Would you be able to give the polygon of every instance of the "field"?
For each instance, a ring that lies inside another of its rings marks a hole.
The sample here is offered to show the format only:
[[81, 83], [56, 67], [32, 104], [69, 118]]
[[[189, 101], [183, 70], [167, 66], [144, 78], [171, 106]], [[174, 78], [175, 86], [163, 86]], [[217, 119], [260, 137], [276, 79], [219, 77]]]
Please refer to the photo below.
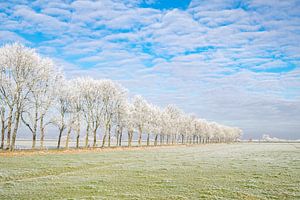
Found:
[[65, 152], [52, 150], [47, 153], [31, 153], [19, 154], [12, 156], [0, 153], [0, 199], [281, 199], [300, 199], [300, 144], [278, 143], [267, 143], [263, 144], [253, 143], [244, 143], [240, 144], [214, 144], [184, 147], [186, 146], [147, 148], [140, 148], [91, 151]]

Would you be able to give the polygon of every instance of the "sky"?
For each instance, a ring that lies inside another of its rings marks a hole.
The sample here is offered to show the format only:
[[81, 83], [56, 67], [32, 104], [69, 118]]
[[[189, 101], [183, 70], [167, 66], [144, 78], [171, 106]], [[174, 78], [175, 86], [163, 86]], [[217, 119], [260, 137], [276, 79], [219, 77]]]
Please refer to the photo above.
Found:
[[143, 96], [150, 102], [162, 107], [168, 104], [175, 104], [184, 111], [212, 121], [231, 126], [238, 126], [244, 130], [244, 139], [259, 138], [265, 133], [273, 137], [289, 139], [300, 139], [300, 0], [209, 0], [105, 0], [97, 1], [41, 0], [32, 1], [20, 0], [0, 0], [0, 45], [12, 42], [19, 42], [36, 49], [42, 55], [52, 58], [58, 66], [62, 68], [67, 77], [90, 76], [97, 79], [109, 78], [119, 82], [128, 88], [131, 96], [138, 94]]

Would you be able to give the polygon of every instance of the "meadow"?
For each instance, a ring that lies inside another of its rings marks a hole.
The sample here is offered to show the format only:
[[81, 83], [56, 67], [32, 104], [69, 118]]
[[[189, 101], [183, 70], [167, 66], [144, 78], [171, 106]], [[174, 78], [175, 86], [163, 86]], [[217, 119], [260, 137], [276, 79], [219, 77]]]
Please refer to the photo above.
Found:
[[183, 146], [175, 146], [140, 148], [123, 148], [100, 150], [72, 150], [68, 151], [58, 150], [52, 150], [37, 152], [16, 152], [12, 154], [0, 152], [0, 199], [254, 199], [300, 199], [300, 143], [234, 143], [232, 144], [215, 144]]

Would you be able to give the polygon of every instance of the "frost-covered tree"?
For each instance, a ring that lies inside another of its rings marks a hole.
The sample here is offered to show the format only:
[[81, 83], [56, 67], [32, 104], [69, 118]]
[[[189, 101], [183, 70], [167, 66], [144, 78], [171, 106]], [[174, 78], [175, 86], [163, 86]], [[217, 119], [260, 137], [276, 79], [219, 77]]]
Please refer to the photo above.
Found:
[[61, 86], [57, 89], [56, 104], [56, 109], [55, 116], [53, 119], [53, 124], [57, 126], [59, 132], [58, 136], [57, 147], [59, 149], [61, 145], [61, 141], [63, 133], [67, 128], [69, 124], [68, 123], [68, 115], [70, 108], [70, 91], [71, 87], [69, 87], [66, 80], [61, 80], [60, 85]]
[[135, 96], [133, 99], [134, 112], [133, 113], [134, 117], [135, 125], [138, 131], [138, 144], [140, 147], [142, 140], [142, 135], [144, 130], [143, 130], [145, 125], [147, 121], [147, 117], [148, 104], [146, 100], [141, 96]]
[[179, 123], [180, 119], [179, 119], [182, 113], [181, 112], [175, 105], [168, 105], [165, 109], [166, 116], [168, 120], [167, 127], [168, 132], [167, 135], [167, 143], [169, 143], [169, 137], [171, 137], [172, 143], [173, 145], [177, 139], [177, 136], [179, 132]]
[[147, 134], [147, 146], [151, 145], [150, 144], [150, 136], [155, 134], [156, 130], [157, 116], [158, 118], [157, 111], [159, 108], [154, 105], [148, 103], [147, 116], [146, 122], [144, 127], [145, 131]]
[[103, 106], [102, 117], [104, 129], [105, 130], [102, 142], [102, 147], [104, 147], [106, 141], [107, 135], [108, 137], [108, 146], [110, 146], [111, 138], [111, 132], [113, 120], [121, 106], [123, 105], [121, 105], [125, 100], [126, 96], [126, 92], [124, 88], [120, 85], [110, 80], [103, 80], [101, 84], [101, 98]]
[[133, 135], [135, 128], [135, 113], [134, 115], [135, 110], [133, 105], [129, 103], [128, 103], [125, 109], [125, 122], [128, 135], [128, 146], [130, 147], [132, 144]]
[[79, 146], [79, 140], [81, 127], [81, 118], [82, 100], [80, 88], [78, 85], [78, 81], [76, 80], [72, 80], [67, 83], [70, 90], [68, 92], [68, 124], [65, 147], [69, 149], [69, 143], [72, 130], [76, 131], [76, 148], [80, 147]]
[[69, 100], [70, 100], [69, 111], [70, 118], [69, 122], [69, 126], [70, 126], [67, 134], [66, 143], [66, 147], [67, 149], [69, 145], [70, 133], [73, 128], [76, 133], [76, 148], [79, 148], [79, 144], [81, 128], [81, 120], [83, 119], [82, 115], [83, 107], [83, 100], [81, 86], [81, 80], [79, 79], [75, 79], [68, 82], [71, 88]]
[[0, 92], [8, 108], [7, 135], [7, 145], [12, 151], [15, 147], [16, 138], [20, 123], [21, 118], [30, 97], [31, 91], [33, 91], [37, 84], [40, 79], [41, 74], [37, 72], [42, 68], [43, 64], [43, 60], [34, 50], [17, 43], [5, 45], [0, 48], [0, 70], [1, 74], [0, 85], [1, 85]]
[[21, 116], [23, 122], [28, 128], [32, 134], [32, 148], [34, 149], [36, 145], [36, 140], [38, 128], [38, 121], [40, 121], [41, 146], [43, 149], [44, 133], [44, 118], [48, 111], [51, 105], [55, 98], [54, 88], [58, 88], [56, 84], [58, 80], [61, 76], [58, 72], [58, 69], [55, 68], [53, 63], [50, 59], [44, 58], [39, 58], [38, 65], [32, 73], [31, 75], [36, 78], [33, 79], [35, 83], [30, 89], [29, 94], [25, 104], [24, 109]]
[[85, 147], [89, 147], [89, 135], [91, 131], [93, 134], [93, 147], [96, 147], [97, 139], [97, 131], [101, 124], [101, 120], [103, 113], [103, 104], [102, 100], [101, 81], [92, 79], [93, 78], [80, 78], [78, 79], [77, 80], [77, 87], [79, 87], [79, 91], [81, 96], [81, 109], [83, 114], [83, 118], [85, 119], [86, 128]]
[[61, 86], [60, 85], [61, 81], [64, 80], [63, 75], [60, 71], [52, 71], [52, 76], [48, 76], [49, 79], [44, 80], [43, 84], [43, 89], [40, 89], [39, 100], [39, 106], [40, 104], [39, 113], [39, 123], [40, 143], [40, 148], [43, 149], [44, 147], [45, 133], [46, 127], [52, 123], [54, 118], [52, 110], [56, 102], [57, 92], [57, 88]]
[[154, 137], [154, 146], [157, 146], [158, 144], [158, 136], [161, 135], [162, 135], [163, 127], [164, 129], [162, 122], [163, 124], [164, 116], [164, 112], [158, 107], [153, 107], [152, 113], [153, 111], [152, 125], [152, 129]]
[[78, 78], [74, 80], [76, 86], [79, 94], [81, 97], [81, 109], [83, 118], [85, 122], [86, 127], [85, 132], [85, 147], [88, 147], [89, 145], [89, 138], [91, 127], [90, 129], [91, 125], [93, 116], [94, 103], [93, 90], [95, 83], [95, 82], [93, 79], [89, 78]]
[[120, 99], [116, 105], [115, 112], [113, 118], [113, 122], [115, 125], [115, 135], [117, 139], [116, 147], [117, 146], [122, 146], [122, 142], [123, 130], [126, 126], [126, 111], [128, 104], [127, 100], [124, 95], [124, 97]]

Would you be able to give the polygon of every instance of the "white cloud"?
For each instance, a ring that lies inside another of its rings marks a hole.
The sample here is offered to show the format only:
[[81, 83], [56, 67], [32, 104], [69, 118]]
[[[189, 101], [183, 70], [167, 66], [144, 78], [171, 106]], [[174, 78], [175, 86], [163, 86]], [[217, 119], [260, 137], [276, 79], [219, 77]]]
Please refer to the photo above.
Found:
[[68, 24], [48, 15], [43, 14], [35, 12], [35, 11], [30, 8], [26, 6], [16, 6], [14, 13], [14, 16], [24, 18], [24, 21], [21, 22], [26, 25], [27, 32], [28, 28], [30, 32], [40, 31], [44, 31], [46, 33], [55, 33], [59, 32], [64, 31], [68, 28]]
[[18, 42], [23, 43], [28, 45], [29, 44], [31, 43], [25, 39], [17, 34], [13, 32], [9, 31], [1, 31], [0, 29], [0, 40], [2, 43], [9, 42]]

